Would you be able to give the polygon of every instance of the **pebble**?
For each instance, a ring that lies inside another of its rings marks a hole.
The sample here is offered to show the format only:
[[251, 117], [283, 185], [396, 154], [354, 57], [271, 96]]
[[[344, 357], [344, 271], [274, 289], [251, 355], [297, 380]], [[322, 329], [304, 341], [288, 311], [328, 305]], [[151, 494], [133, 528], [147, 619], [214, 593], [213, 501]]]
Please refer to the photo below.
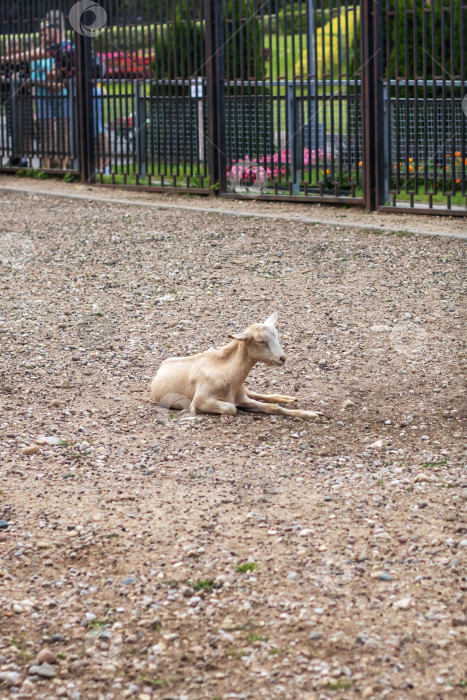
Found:
[[37, 655], [35, 661], [38, 665], [45, 663], [50, 664], [54, 664], [58, 662], [57, 658], [52, 651], [45, 647], [45, 648], [41, 649]]
[[37, 445], [31, 445], [22, 448], [22, 454], [27, 456], [32, 455], [39, 453], [40, 449], [41, 448]]
[[313, 530], [309, 528], [304, 528], [298, 532], [298, 536], [302, 537], [311, 535], [312, 533], [313, 535]]
[[459, 543], [459, 546], [463, 547], [467, 547], [467, 539], [466, 538], [462, 539]]
[[5, 672], [0, 672], [0, 682], [4, 683], [8, 686], [14, 686], [18, 684], [21, 677], [19, 673], [15, 671], [9, 671]]
[[138, 579], [136, 578], [130, 577], [126, 577], [120, 581], [121, 584], [126, 585], [130, 585], [136, 583]]
[[422, 472], [418, 474], [412, 479], [412, 483], [430, 482], [435, 480], [434, 479], [434, 478], [429, 476]]
[[0, 520], [0, 530], [4, 530], [8, 528], [9, 526], [8, 522], [4, 520]]
[[383, 571], [379, 576], [379, 579], [383, 581], [392, 581], [393, 579], [388, 573]]
[[52, 643], [58, 643], [64, 641], [64, 639], [63, 635], [59, 633], [56, 633], [52, 635], [49, 640]]
[[345, 410], [346, 409], [356, 405], [355, 404], [352, 400], [348, 399], [347, 399], [343, 402], [342, 406]]
[[384, 443], [382, 439], [380, 439], [370, 444], [369, 447], [370, 448], [378, 449], [383, 447]]
[[54, 668], [48, 663], [42, 663], [41, 665], [37, 666], [36, 667], [36, 674], [44, 678], [52, 678], [56, 676], [56, 672]]
[[411, 604], [411, 600], [410, 596], [407, 596], [393, 603], [393, 607], [400, 609], [407, 609], [409, 608]]

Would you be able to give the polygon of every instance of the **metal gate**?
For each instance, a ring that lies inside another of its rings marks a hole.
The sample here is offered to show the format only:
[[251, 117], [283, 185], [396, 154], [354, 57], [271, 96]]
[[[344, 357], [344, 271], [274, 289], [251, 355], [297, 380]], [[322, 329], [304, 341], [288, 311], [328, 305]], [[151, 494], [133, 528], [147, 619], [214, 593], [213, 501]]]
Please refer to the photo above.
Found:
[[294, 201], [363, 204], [370, 209], [465, 215], [467, 211], [467, 99], [465, 35], [467, 8], [463, 0], [305, 0], [134, 0], [131, 4], [123, 0], [15, 0], [0, 6], [0, 170], [39, 175], [63, 173], [107, 186], [119, 185], [162, 192], [167, 190]]

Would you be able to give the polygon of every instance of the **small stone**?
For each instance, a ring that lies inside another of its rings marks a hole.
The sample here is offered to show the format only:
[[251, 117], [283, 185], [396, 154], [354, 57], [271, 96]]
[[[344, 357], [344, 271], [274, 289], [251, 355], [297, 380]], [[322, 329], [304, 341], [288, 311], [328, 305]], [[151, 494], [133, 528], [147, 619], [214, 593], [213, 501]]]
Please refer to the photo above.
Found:
[[318, 362], [318, 365], [322, 367], [326, 366], [327, 364], [327, 360], [325, 358], [321, 358]]
[[348, 399], [347, 399], [343, 402], [342, 406], [345, 410], [346, 409], [356, 405], [355, 404], [352, 400]]
[[363, 700], [367, 700], [372, 696], [373, 692], [373, 688], [371, 687], [367, 687], [362, 690], [361, 697]]
[[61, 388], [70, 388], [71, 386], [71, 385], [68, 379], [65, 379], [61, 382], [60, 387]]
[[369, 448], [377, 449], [382, 448], [384, 444], [382, 439], [378, 440], [369, 445]]
[[391, 331], [391, 327], [386, 325], [381, 324], [377, 324], [372, 326], [371, 325], [370, 330], [373, 332], [378, 333], [385, 332], [389, 332]]
[[56, 437], [47, 437], [46, 440], [48, 445], [55, 446], [57, 446], [60, 442], [60, 438]]
[[310, 633], [309, 637], [310, 641], [317, 641], [321, 639], [322, 639], [322, 635], [318, 632], [314, 631]]
[[52, 643], [58, 643], [63, 641], [64, 639], [63, 635], [60, 634], [60, 633], [56, 633], [52, 635], [49, 640]]
[[8, 528], [9, 526], [8, 522], [4, 520], [0, 520], [0, 530], [4, 530]]
[[433, 478], [422, 472], [418, 474], [412, 479], [412, 483], [429, 482], [434, 480]]
[[37, 672], [36, 670], [37, 675], [38, 675], [44, 678], [51, 678], [55, 677], [56, 673], [55, 669], [50, 665], [47, 663], [42, 663], [41, 665], [37, 667]]
[[311, 535], [312, 533], [313, 535], [313, 530], [309, 528], [304, 528], [298, 532], [298, 536], [302, 537]]
[[61, 406], [60, 401], [56, 400], [53, 400], [50, 405], [51, 405], [51, 407], [57, 408]]
[[129, 585], [133, 584], [137, 582], [137, 579], [132, 577], [126, 577], [119, 582], [124, 585]]
[[191, 607], [196, 607], [199, 603], [201, 601], [201, 597], [197, 596], [192, 596], [188, 601], [188, 605]]
[[38, 665], [45, 663], [49, 664], [53, 664], [57, 663], [57, 658], [52, 651], [45, 647], [45, 648], [41, 649], [37, 655], [35, 661]]
[[467, 539], [463, 539], [459, 542], [459, 546], [463, 547], [467, 547]]
[[47, 437], [45, 436], [39, 436], [35, 441], [37, 445], [41, 445], [42, 446], [47, 444]]
[[28, 678], [26, 678], [23, 682], [21, 686], [21, 689], [22, 693], [31, 693], [34, 689], [34, 684], [32, 680]]
[[410, 596], [407, 596], [393, 603], [393, 607], [400, 609], [407, 609], [409, 608], [411, 604], [411, 600]]
[[8, 686], [14, 686], [18, 684], [21, 676], [18, 672], [12, 671], [6, 672], [0, 672], [0, 682], [4, 683]]
[[36, 454], [40, 451], [40, 447], [37, 445], [31, 445], [22, 448], [22, 454], [27, 456]]
[[392, 581], [393, 579], [388, 573], [383, 571], [379, 576], [379, 579], [383, 581]]
[[66, 316], [70, 316], [72, 315], [72, 311], [70, 310], [65, 310], [64, 315]]

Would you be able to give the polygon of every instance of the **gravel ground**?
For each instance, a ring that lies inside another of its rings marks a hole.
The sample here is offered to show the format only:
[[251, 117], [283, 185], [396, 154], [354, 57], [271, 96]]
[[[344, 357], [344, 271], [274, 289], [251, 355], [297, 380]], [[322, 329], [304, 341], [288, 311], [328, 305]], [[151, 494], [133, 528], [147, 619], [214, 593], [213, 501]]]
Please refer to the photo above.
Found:
[[[0, 339], [0, 496], [0, 697], [165, 700], [381, 698], [465, 698], [467, 687], [467, 483], [464, 373], [465, 367], [465, 243], [461, 240], [371, 233], [288, 222], [136, 207], [0, 193]], [[279, 311], [279, 335], [288, 360], [284, 370], [256, 366], [249, 379], [251, 389], [297, 395], [297, 407], [322, 410], [331, 420], [323, 424], [247, 413], [231, 417], [188, 416], [162, 410], [150, 403], [149, 382], [163, 358], [223, 344], [226, 335], [274, 312]], [[429, 221], [441, 231], [460, 224], [440, 217]]]

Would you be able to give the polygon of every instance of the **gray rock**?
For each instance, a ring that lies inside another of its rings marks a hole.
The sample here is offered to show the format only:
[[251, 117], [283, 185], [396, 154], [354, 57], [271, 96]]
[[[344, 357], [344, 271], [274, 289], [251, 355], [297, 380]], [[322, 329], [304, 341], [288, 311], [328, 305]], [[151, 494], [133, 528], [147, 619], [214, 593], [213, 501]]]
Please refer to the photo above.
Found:
[[52, 635], [49, 640], [52, 643], [58, 643], [63, 641], [64, 639], [63, 635], [60, 634], [60, 633], [56, 633]]
[[19, 682], [21, 677], [19, 673], [15, 671], [0, 672], [0, 681], [5, 683], [6, 685], [11, 686], [17, 685]]
[[38, 675], [44, 678], [51, 678], [55, 677], [56, 673], [55, 669], [49, 664], [47, 663], [42, 663], [41, 665], [37, 667], [37, 675]]
[[380, 575], [379, 578], [380, 580], [385, 581], [392, 581], [393, 579], [389, 574], [383, 571]]

